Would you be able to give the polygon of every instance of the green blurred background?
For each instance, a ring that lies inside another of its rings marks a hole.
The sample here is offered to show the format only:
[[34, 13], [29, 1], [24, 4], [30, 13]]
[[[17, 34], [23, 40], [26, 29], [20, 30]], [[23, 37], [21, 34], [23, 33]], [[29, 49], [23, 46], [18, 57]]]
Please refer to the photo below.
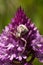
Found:
[[[30, 19], [31, 17], [31, 19], [35, 24], [38, 28], [40, 32], [40, 34], [43, 34], [43, 0], [0, 0], [0, 33], [1, 33], [3, 28], [7, 25], [8, 25], [8, 24], [11, 20], [11, 19], [14, 15], [16, 12], [17, 8], [21, 6], [24, 10], [26, 14]], [[43, 65], [42, 63], [40, 63], [36, 58], [33, 63], [35, 64], [33, 65]]]

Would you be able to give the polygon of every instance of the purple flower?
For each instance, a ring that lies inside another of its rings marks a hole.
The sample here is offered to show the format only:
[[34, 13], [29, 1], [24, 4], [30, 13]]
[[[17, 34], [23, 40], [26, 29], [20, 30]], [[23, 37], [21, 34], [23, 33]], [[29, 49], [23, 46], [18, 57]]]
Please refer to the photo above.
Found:
[[15, 65], [13, 64], [9, 61], [8, 60], [6, 61], [1, 61], [0, 59], [0, 65]]
[[26, 63], [23, 65], [34, 65], [31, 63]]
[[37, 57], [41, 63], [42, 61], [43, 63], [43, 36], [39, 35], [36, 39], [32, 41], [32, 45], [33, 49], [35, 52], [35, 57]]
[[[10, 62], [9, 63], [13, 61], [19, 61], [19, 62], [23, 61], [27, 59], [27, 56], [28, 58], [30, 54], [29, 54], [32, 50], [32, 45], [31, 47], [32, 41], [33, 40], [37, 38], [37, 35], [39, 35], [39, 31], [38, 31], [36, 26], [35, 28], [35, 26], [31, 21], [25, 14], [23, 10], [20, 8], [19, 8], [14, 18], [12, 18], [11, 23], [7, 26], [5, 28], [0, 36], [0, 60], [3, 61], [4, 60], [5, 61], [9, 60]], [[31, 54], [33, 54], [32, 52]], [[7, 62], [6, 61], [6, 63], [7, 63]], [[4, 65], [5, 65], [5, 64], [4, 63]], [[9, 65], [9, 64], [8, 63], [8, 65]], [[28, 63], [28, 65], [29, 65], [29, 64]]]

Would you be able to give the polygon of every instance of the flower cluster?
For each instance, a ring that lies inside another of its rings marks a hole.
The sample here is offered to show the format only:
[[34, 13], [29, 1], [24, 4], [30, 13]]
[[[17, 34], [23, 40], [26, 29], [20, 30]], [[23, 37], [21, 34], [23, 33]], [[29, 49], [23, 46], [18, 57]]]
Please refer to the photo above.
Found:
[[[43, 61], [43, 38], [40, 34], [37, 28], [34, 24], [35, 23], [32, 23], [31, 19], [26, 16], [24, 12], [21, 8], [21, 6], [17, 11], [16, 16], [15, 14], [14, 19], [13, 17], [10, 24], [7, 25], [9, 26], [6, 26], [2, 33], [1, 35], [0, 33], [0, 65], [32, 65], [32, 63], [35, 57], [38, 58], [42, 63]], [[27, 58], [31, 55], [31, 59], [28, 61], [27, 62]]]
[[37, 57], [41, 63], [42, 61], [43, 63], [43, 36], [41, 35], [39, 35], [36, 39], [32, 41], [32, 45], [33, 49], [35, 52], [35, 57]]

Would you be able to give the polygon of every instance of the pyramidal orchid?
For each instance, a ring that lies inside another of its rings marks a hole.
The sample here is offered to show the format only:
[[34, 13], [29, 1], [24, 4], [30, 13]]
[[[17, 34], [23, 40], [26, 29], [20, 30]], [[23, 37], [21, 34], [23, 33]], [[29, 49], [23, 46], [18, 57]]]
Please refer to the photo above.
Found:
[[[9, 26], [5, 26], [5, 28], [2, 33], [1, 35], [0, 33], [0, 65], [32, 65], [32, 63], [35, 57], [38, 58], [42, 63], [43, 61], [43, 38], [40, 34], [37, 28], [34, 24], [35, 23], [32, 23], [31, 19], [26, 16], [24, 12], [21, 8], [22, 7], [18, 8], [18, 9], [14, 17], [14, 19], [13, 17], [10, 24], [7, 25]], [[31, 55], [31, 59], [28, 61], [27, 62], [27, 58]]]

